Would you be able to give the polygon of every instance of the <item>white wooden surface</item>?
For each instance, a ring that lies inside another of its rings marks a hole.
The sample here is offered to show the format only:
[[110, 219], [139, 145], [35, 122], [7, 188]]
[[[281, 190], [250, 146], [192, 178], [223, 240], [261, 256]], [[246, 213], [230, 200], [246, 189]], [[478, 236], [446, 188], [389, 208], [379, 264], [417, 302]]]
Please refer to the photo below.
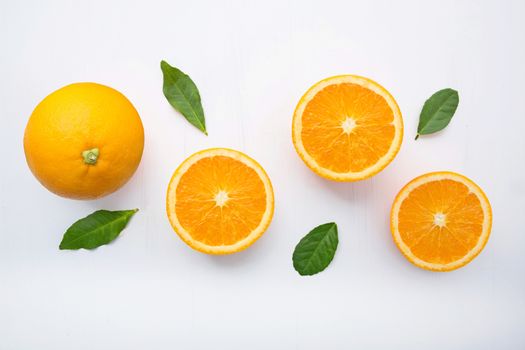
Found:
[[[0, 5], [0, 349], [322, 349], [525, 349], [525, 233], [523, 224], [525, 137], [524, 85], [525, 81], [525, 2], [511, 1], [94, 1], [2, 1]], [[47, 94], [64, 85], [76, 81], [93, 81], [110, 85], [127, 95], [141, 114], [146, 134], [145, 152], [140, 168], [130, 183], [108, 198], [89, 202], [67, 200], [50, 194], [33, 178], [25, 163], [22, 144], [24, 127], [33, 108]], [[397, 100], [405, 117], [405, 139], [395, 162], [373, 179], [353, 184], [330, 183], [316, 176], [303, 165], [292, 147], [290, 131], [293, 110], [304, 90], [323, 77], [351, 72], [373, 78], [388, 88]], [[175, 167], [191, 153], [214, 145], [240, 149], [258, 160], [268, 172], [275, 186], [276, 212], [270, 229], [251, 249], [234, 256], [212, 257], [192, 251], [172, 232], [164, 212], [166, 185]], [[474, 179], [488, 193], [494, 212], [494, 226], [488, 246], [474, 262], [459, 271], [443, 274], [426, 272], [410, 265], [397, 250], [390, 237], [388, 218], [391, 202], [400, 187], [417, 175], [442, 168], [460, 172]], [[138, 207], [140, 211], [115, 243], [93, 251], [58, 251], [58, 244], [65, 229], [77, 219], [99, 208], [123, 209]], [[210, 137], [201, 134], [170, 108], [161, 92], [161, 58], [189, 73], [201, 90]], [[334, 220], [340, 227], [340, 245], [333, 263], [323, 274], [301, 279], [292, 268], [291, 255], [296, 242], [315, 225]], [[461, 102], [452, 124], [441, 134], [413, 141], [420, 108], [427, 97], [444, 86], [459, 89]]]

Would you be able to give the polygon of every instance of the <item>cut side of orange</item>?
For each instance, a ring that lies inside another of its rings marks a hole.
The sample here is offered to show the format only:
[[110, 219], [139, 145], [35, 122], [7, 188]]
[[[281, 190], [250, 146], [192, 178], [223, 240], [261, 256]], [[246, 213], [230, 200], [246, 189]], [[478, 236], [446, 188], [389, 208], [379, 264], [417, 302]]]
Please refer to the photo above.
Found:
[[267, 229], [272, 219], [274, 208], [274, 198], [272, 186], [269, 178], [263, 169], [255, 160], [240, 152], [231, 149], [218, 148], [200, 151], [187, 158], [178, 168], [173, 175], [168, 186], [166, 205], [168, 218], [174, 230], [190, 247], [202, 252], [212, 254], [229, 254], [243, 250], [256, 241]]
[[299, 101], [294, 114], [292, 128], [292, 139], [297, 152], [307, 166], [320, 176], [337, 181], [356, 181], [371, 177], [386, 167], [393, 159], [399, 150], [403, 136], [403, 123], [400, 110], [395, 100], [385, 88], [370, 79], [353, 75], [343, 75], [325, 79], [312, 86]]
[[395, 243], [406, 258], [415, 265], [424, 269], [435, 271], [449, 271], [462, 267], [474, 259], [482, 250], [486, 244], [490, 234], [492, 222], [492, 213], [490, 204], [486, 196], [479, 186], [469, 179], [459, 174], [451, 172], [434, 172], [417, 177], [406, 185], [398, 194], [393, 204], [391, 212], [391, 229]]

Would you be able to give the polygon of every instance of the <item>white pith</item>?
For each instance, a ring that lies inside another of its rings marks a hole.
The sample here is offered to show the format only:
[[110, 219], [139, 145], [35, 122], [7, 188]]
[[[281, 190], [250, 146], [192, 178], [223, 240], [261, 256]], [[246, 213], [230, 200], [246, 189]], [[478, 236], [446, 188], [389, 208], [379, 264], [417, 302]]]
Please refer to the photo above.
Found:
[[228, 193], [226, 191], [222, 190], [218, 191], [218, 192], [214, 198], [214, 200], [216, 204], [216, 206], [222, 207], [226, 204], [229, 199]]
[[435, 214], [434, 215], [434, 225], [435, 225], [442, 228], [442, 227], [446, 226], [446, 214], [440, 212]]
[[351, 118], [352, 117], [347, 117], [341, 124], [341, 128], [343, 129], [343, 133], [348, 134], [350, 134], [355, 127], [356, 127], [356, 123], [355, 119]]

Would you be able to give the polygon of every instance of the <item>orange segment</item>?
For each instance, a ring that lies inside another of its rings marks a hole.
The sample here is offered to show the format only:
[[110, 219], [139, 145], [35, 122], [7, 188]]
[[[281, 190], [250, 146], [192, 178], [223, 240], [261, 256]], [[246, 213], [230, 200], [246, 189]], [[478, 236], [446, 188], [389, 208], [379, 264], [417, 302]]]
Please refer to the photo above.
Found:
[[436, 172], [423, 175], [413, 180], [404, 187], [397, 196], [392, 207], [391, 216], [391, 227], [394, 240], [398, 247], [408, 260], [422, 268], [435, 271], [447, 271], [459, 268], [473, 260], [481, 251], [485, 245], [490, 234], [492, 218], [490, 203], [481, 189], [469, 179], [461, 175], [450, 172]]
[[403, 125], [400, 111], [393, 97], [380, 85], [366, 78], [350, 75], [327, 78], [311, 87], [301, 99], [294, 114], [292, 129], [292, 136], [295, 148], [302, 159], [317, 174], [326, 178], [339, 181], [351, 181], [360, 180], [372, 176], [387, 166], [397, 153], [402, 142]]
[[252, 159], [240, 152], [227, 149], [210, 149], [196, 153], [185, 160], [175, 172], [169, 184], [167, 196], [167, 215], [174, 229], [184, 241], [194, 249], [210, 254], [225, 254], [237, 252], [249, 246], [262, 235], [270, 223], [273, 213], [274, 203], [272, 186], [268, 177], [260, 165]]

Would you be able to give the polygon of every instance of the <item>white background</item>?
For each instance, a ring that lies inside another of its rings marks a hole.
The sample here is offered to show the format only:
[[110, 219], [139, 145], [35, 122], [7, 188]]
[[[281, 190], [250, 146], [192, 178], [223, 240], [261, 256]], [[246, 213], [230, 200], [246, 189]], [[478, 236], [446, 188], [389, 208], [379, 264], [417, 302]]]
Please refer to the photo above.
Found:
[[[0, 349], [386, 349], [525, 349], [525, 295], [524, 164], [525, 2], [515, 1], [150, 1], [2, 1], [0, 11]], [[118, 192], [98, 201], [76, 201], [60, 198], [46, 191], [34, 178], [25, 163], [22, 141], [25, 124], [37, 103], [56, 88], [78, 81], [93, 81], [109, 85], [123, 92], [137, 107], [145, 126], [146, 142], [142, 163], [132, 180]], [[342, 184], [325, 181], [309, 171], [296, 154], [291, 141], [291, 119], [296, 103], [309, 86], [325, 77], [345, 73], [365, 75], [384, 85], [396, 98], [404, 115], [405, 135], [399, 156], [381, 174], [363, 182]], [[166, 186], [175, 167], [194, 151], [217, 146], [236, 148], [257, 159], [269, 173], [275, 189], [276, 212], [268, 232], [248, 250], [233, 256], [215, 257], [195, 252], [185, 245], [171, 229], [164, 211]], [[392, 241], [388, 225], [390, 204], [398, 190], [416, 175], [435, 170], [454, 170], [470, 177], [486, 191], [494, 211], [493, 233], [483, 253], [469, 265], [451, 273], [432, 273], [415, 268], [402, 257]], [[141, 208], [115, 243], [90, 251], [58, 251], [58, 245], [68, 225], [97, 209], [126, 209]], [[333, 220], [339, 225], [340, 243], [334, 262], [323, 273], [312, 277], [300, 277], [292, 268], [291, 255], [296, 242], [314, 226]], [[204, 136], [169, 106], [162, 93], [161, 58], [191, 75], [201, 91], [209, 136]], [[460, 106], [446, 131], [414, 141], [419, 112], [426, 98], [443, 87], [452, 87], [460, 92]]]

